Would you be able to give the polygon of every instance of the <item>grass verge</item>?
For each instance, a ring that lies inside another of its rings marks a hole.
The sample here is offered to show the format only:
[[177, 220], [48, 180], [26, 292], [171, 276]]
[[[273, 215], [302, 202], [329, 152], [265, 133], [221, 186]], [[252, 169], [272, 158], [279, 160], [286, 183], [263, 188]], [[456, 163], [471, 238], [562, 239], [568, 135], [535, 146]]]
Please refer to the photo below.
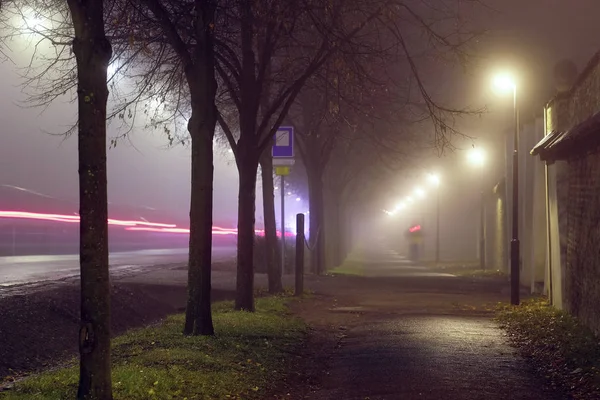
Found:
[[[171, 316], [158, 326], [134, 330], [113, 340], [113, 391], [115, 400], [158, 399], [263, 399], [285, 376], [293, 355], [306, 337], [307, 327], [300, 319], [291, 316], [286, 305], [290, 299], [285, 297], [257, 298], [255, 313], [232, 311], [232, 302], [215, 303], [213, 315], [216, 333], [214, 337], [186, 337], [181, 334], [184, 320], [184, 315]], [[74, 366], [33, 376], [17, 383], [13, 389], [0, 393], [1, 400], [75, 399], [78, 381], [78, 368]]]
[[574, 317], [549, 305], [548, 300], [541, 298], [536, 298], [525, 301], [518, 307], [506, 305], [501, 305], [497, 314], [497, 319], [507, 331], [512, 342], [526, 357], [532, 359], [536, 367], [553, 385], [567, 392], [575, 399], [600, 399], [600, 340], [591, 330], [583, 325]]
[[435, 266], [431, 268], [437, 272], [452, 274], [457, 276], [472, 277], [502, 278], [507, 276], [504, 272], [496, 269], [487, 269], [483, 270], [478, 267], [480, 266], [468, 265], [456, 265], [448, 264], [450, 265], [445, 265]]
[[356, 260], [346, 259], [343, 264], [330, 270], [328, 274], [334, 275], [357, 276], [364, 276], [365, 272], [364, 268], [364, 264], [361, 262]]

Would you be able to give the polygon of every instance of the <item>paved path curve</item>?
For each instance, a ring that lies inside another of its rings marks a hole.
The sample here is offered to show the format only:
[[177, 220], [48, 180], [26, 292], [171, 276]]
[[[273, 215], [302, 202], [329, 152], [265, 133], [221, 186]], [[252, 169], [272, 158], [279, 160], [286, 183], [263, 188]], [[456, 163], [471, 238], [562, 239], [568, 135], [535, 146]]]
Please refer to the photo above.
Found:
[[550, 400], [567, 398], [547, 388], [545, 382], [536, 376], [530, 365], [509, 346], [503, 332], [491, 318], [490, 305], [503, 300], [502, 282], [481, 284], [468, 279], [445, 274], [436, 274], [427, 268], [414, 265], [391, 252], [377, 248], [363, 254], [365, 277], [336, 277], [323, 280], [316, 288], [323, 304], [300, 311], [302, 316], [330, 335], [336, 335], [339, 340], [326, 353], [321, 349], [312, 355], [325, 367], [317, 373], [321, 381], [316, 390], [302, 396], [309, 399], [378, 400], [459, 400]]

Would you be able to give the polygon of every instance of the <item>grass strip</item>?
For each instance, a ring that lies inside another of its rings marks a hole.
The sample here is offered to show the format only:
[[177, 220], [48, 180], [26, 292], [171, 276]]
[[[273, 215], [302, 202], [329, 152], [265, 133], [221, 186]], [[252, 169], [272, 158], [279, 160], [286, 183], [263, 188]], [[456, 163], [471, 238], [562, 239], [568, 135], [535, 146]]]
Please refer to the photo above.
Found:
[[479, 263], [474, 264], [472, 263], [443, 263], [437, 264], [433, 263], [428, 265], [434, 272], [446, 273], [458, 276], [467, 277], [498, 278], [502, 278], [507, 277], [506, 272], [492, 268], [480, 269]]
[[532, 360], [537, 369], [547, 378], [552, 385], [566, 391], [575, 399], [600, 399], [600, 340], [593, 332], [574, 317], [565, 312], [552, 307], [545, 298], [535, 298], [523, 302], [520, 306], [500, 305], [497, 315], [497, 319], [508, 334], [511, 341], [521, 352], [524, 356]]
[[[235, 311], [231, 302], [215, 303], [213, 315], [216, 333], [214, 337], [186, 337], [181, 334], [185, 315], [173, 315], [157, 326], [133, 330], [113, 340], [113, 391], [115, 400], [158, 399], [261, 399], [286, 376], [286, 371], [307, 333], [307, 327], [301, 320], [290, 315], [287, 304], [291, 299], [284, 297], [257, 298], [255, 313]], [[1, 400], [72, 399], [76, 397], [78, 378], [78, 366], [69, 367], [29, 377], [17, 383], [11, 390], [0, 393]]]
[[330, 270], [329, 274], [333, 275], [356, 276], [364, 276], [365, 272], [364, 263], [358, 260], [346, 259], [342, 264]]

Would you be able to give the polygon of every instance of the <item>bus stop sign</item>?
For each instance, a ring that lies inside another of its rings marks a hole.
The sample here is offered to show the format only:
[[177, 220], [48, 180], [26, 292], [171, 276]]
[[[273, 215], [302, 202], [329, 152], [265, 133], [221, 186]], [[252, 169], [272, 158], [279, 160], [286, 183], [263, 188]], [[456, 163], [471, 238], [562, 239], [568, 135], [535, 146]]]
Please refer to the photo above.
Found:
[[275, 142], [272, 148], [272, 158], [294, 158], [294, 131], [293, 127], [281, 127], [276, 131], [275, 138]]

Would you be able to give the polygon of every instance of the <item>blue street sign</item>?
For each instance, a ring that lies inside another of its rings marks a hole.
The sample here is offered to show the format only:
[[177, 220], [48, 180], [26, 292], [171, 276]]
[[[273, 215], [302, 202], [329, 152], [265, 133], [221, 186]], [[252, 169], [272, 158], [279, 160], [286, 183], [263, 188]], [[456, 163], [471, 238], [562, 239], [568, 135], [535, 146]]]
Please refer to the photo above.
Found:
[[293, 127], [279, 127], [275, 135], [275, 142], [272, 148], [272, 158], [294, 158], [294, 132]]

